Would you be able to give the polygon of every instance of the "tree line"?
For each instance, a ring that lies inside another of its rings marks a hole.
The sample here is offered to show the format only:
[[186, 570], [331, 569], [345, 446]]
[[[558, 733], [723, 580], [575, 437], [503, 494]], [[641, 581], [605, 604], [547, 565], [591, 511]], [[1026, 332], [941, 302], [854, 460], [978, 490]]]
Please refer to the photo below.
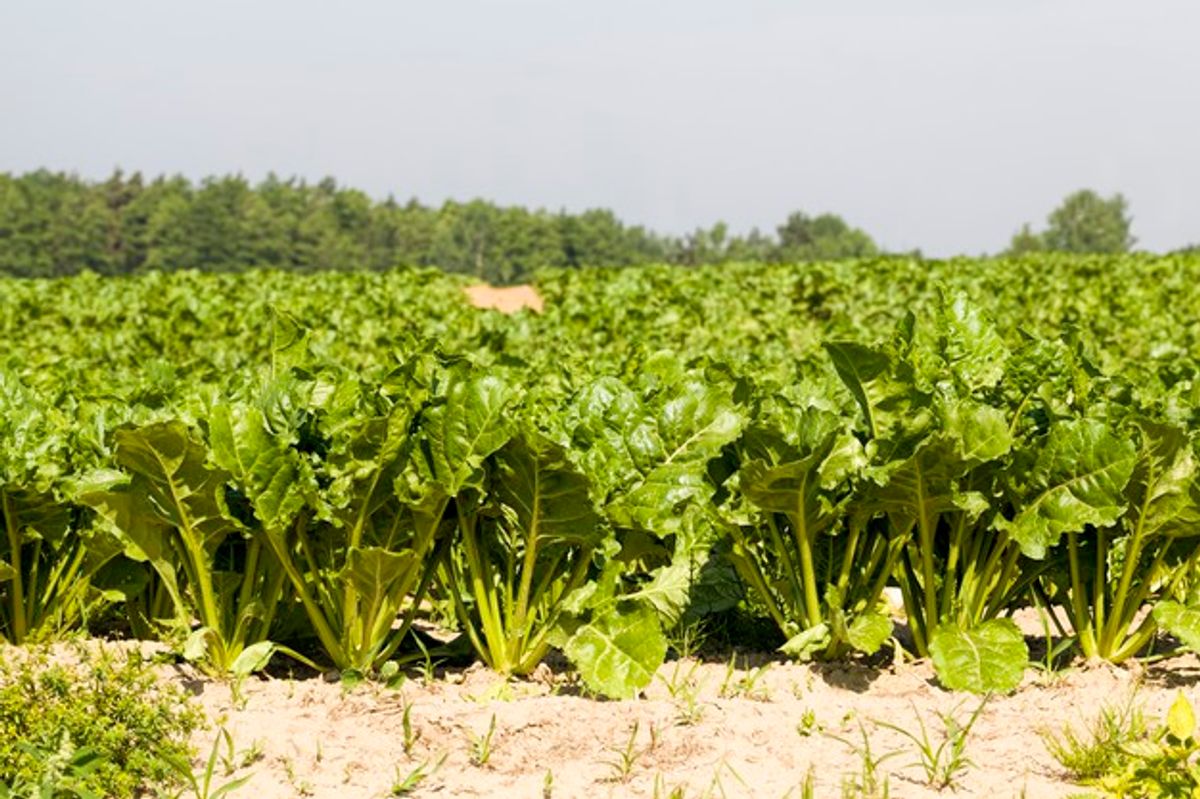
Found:
[[270, 176], [254, 186], [242, 176], [213, 177], [194, 183], [180, 176], [147, 178], [117, 171], [104, 181], [86, 181], [74, 175], [41, 170], [20, 175], [0, 173], [0, 274], [28, 277], [53, 277], [87, 270], [108, 275], [188, 268], [217, 272], [262, 267], [301, 271], [432, 266], [497, 283], [520, 282], [542, 267], [609, 267], [656, 262], [695, 265], [732, 261], [794, 261], [871, 256], [879, 251], [871, 237], [834, 215], [791, 214], [774, 234], [731, 235], [724, 222], [683, 236], [667, 236], [621, 222], [611, 210], [597, 209], [571, 213], [502, 206], [482, 200], [445, 203], [437, 207], [391, 198], [376, 202], [362, 191], [339, 186], [332, 178], [315, 183]]
[[[206, 178], [196, 183], [179, 176], [145, 177], [116, 171], [104, 181], [89, 181], [72, 174], [40, 170], [19, 175], [0, 173], [0, 274], [24, 277], [54, 277], [86, 270], [108, 275], [188, 268], [220, 272], [261, 267], [300, 271], [365, 269], [383, 270], [401, 266], [435, 266], [497, 284], [522, 282], [541, 268], [613, 267], [646, 263], [669, 263], [692, 266], [735, 261], [796, 262], [873, 256], [882, 251], [871, 236], [834, 214], [791, 213], [774, 231], [733, 235], [723, 221], [682, 236], [665, 235], [623, 222], [609, 209], [594, 209], [575, 213], [499, 205], [483, 200], [426, 205], [416, 201], [374, 200], [362, 191], [340, 186], [330, 177], [315, 183], [271, 175], [255, 185], [239, 175]], [[1070, 195], [1048, 218], [1046, 230], [1034, 233], [1027, 224], [1013, 238], [1007, 253], [1018, 254], [1033, 251], [1126, 252], [1134, 245], [1127, 203], [1121, 195], [1106, 199], [1087, 189]]]

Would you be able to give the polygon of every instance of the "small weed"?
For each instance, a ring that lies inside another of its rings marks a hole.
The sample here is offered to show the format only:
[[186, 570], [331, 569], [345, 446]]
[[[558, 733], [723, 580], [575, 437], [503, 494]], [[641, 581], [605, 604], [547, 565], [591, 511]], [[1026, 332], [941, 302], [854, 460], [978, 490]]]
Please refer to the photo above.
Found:
[[704, 619], [692, 619], [679, 624], [668, 636], [668, 645], [680, 660], [693, 658], [708, 640], [709, 632]]
[[[231, 794], [247, 782], [252, 775], [246, 775], [218, 786], [213, 784], [223, 743], [227, 753], [223, 760], [227, 764], [231, 763], [234, 757], [234, 746], [232, 737], [226, 728], [222, 727], [215, 740], [203, 769], [199, 772], [193, 772], [190, 760], [181, 756], [169, 756], [167, 761], [186, 786], [185, 790], [174, 794], [175, 799], [188, 795], [194, 799], [218, 799]], [[226, 764], [226, 776], [230, 773]]]
[[687, 661], [691, 664], [685, 673], [683, 670], [684, 660], [677, 660], [674, 664], [671, 675], [669, 679], [660, 675], [656, 675], [663, 683], [672, 699], [677, 698], [681, 692], [696, 684], [695, 675], [700, 665], [699, 661]]
[[397, 690], [401, 689], [406, 679], [405, 675], [400, 668], [400, 664], [394, 660], [386, 662], [380, 667], [378, 677], [380, 683], [389, 690]]
[[436, 669], [442, 663], [441, 659], [436, 661], [432, 658], [428, 648], [424, 645], [419, 636], [412, 636], [412, 641], [413, 639], [422, 653], [420, 671], [422, 683], [426, 686], [433, 684], [436, 680]]
[[685, 787], [682, 785], [677, 785], [672, 788], [669, 788], [662, 774], [656, 774], [653, 786], [653, 799], [684, 799], [685, 795]]
[[699, 686], [692, 686], [682, 692], [676, 699], [675, 705], [676, 709], [676, 723], [681, 726], [692, 726], [697, 724], [703, 719], [704, 708], [699, 699]]
[[797, 733], [802, 737], [809, 737], [818, 732], [823, 732], [823, 726], [817, 720], [814, 709], [808, 708], [802, 713], [800, 721], [796, 726]]
[[285, 773], [289, 783], [298, 796], [312, 796], [314, 792], [314, 787], [309, 781], [300, 777], [296, 771], [294, 761], [290, 758], [284, 758], [282, 761]]
[[543, 780], [542, 795], [542, 799], [552, 799], [553, 795], [553, 784], [554, 780], [552, 770], [547, 770]]
[[1092, 781], [1116, 770], [1124, 758], [1124, 750], [1146, 735], [1146, 724], [1142, 713], [1135, 703], [1135, 695], [1131, 695], [1122, 706], [1104, 706], [1089, 727], [1081, 731], [1069, 725], [1065, 726], [1059, 735], [1045, 730], [1040, 735], [1050, 754], [1078, 781]]
[[723, 698], [733, 698], [741, 696], [757, 701], [769, 701], [769, 692], [767, 688], [758, 684], [760, 679], [766, 674], [770, 667], [769, 663], [747, 671], [739, 677], [737, 673], [737, 655], [735, 651], [726, 665], [726, 672], [718, 694]]
[[638, 748], [637, 743], [637, 738], [639, 730], [639, 722], [635, 720], [632, 724], [628, 738], [623, 746], [613, 746], [606, 749], [615, 756], [603, 762], [612, 772], [609, 781], [628, 782], [638, 761], [646, 751]]
[[919, 735], [895, 724], [877, 720], [876, 724], [904, 735], [915, 745], [919, 758], [916, 764], [922, 767], [929, 785], [939, 790], [953, 786], [958, 776], [973, 764], [965, 754], [965, 746], [971, 730], [988, 701], [986, 696], [963, 723], [958, 721], [953, 710], [938, 715], [943, 727], [940, 743], [934, 743], [918, 710], [913, 706], [919, 728]]
[[78, 748], [72, 743], [69, 735], [64, 729], [56, 746], [36, 746], [26, 742], [17, 743], [18, 748], [41, 764], [42, 770], [39, 778], [35, 780], [18, 778], [12, 785], [0, 782], [0, 797], [15, 799], [40, 799], [44, 797], [70, 797], [74, 799], [95, 799], [96, 795], [85, 787], [83, 781], [103, 763], [96, 751], [88, 747]]
[[1063, 657], [1076, 643], [1076, 637], [1063, 635], [1057, 644], [1051, 645], [1054, 640], [1054, 627], [1062, 629], [1057, 619], [1046, 606], [1036, 590], [1032, 595], [1039, 614], [1039, 619], [1042, 627], [1045, 651], [1041, 660], [1031, 661], [1030, 665], [1041, 673], [1044, 682], [1051, 685], [1061, 679], [1067, 671], [1062, 665]]
[[421, 732], [413, 727], [411, 718], [412, 704], [406, 700], [402, 700], [403, 704], [402, 717], [402, 731], [403, 735], [402, 746], [405, 756], [411, 756], [414, 749], [421, 736]]
[[700, 701], [701, 686], [695, 678], [699, 663], [694, 661], [686, 672], [682, 672], [682, 661], [676, 661], [670, 680], [660, 676], [676, 706], [676, 723], [682, 726], [689, 726], [699, 723], [703, 716], [704, 709]]
[[[165, 796], [186, 786], [171, 761], [181, 759], [190, 764], [189, 738], [205, 721], [200, 710], [182, 689], [163, 684], [155, 677], [151, 662], [137, 652], [119, 653], [103, 648], [77, 650], [76, 659], [65, 663], [51, 658], [50, 650], [34, 646], [6, 649], [0, 653], [0, 761], [5, 765], [5, 776], [27, 787], [41, 785], [47, 776], [54, 778], [46, 752], [54, 754], [61, 776], [75, 783], [78, 790], [116, 799], [130, 798], [147, 789]], [[71, 751], [63, 749], [65, 739]]]
[[886, 777], [882, 784], [868, 790], [862, 782], [860, 777], [855, 775], [844, 775], [841, 785], [841, 799], [890, 799], [890, 784]]
[[1200, 743], [1196, 738], [1197, 722], [1193, 706], [1180, 691], [1168, 712], [1163, 724], [1150, 731], [1145, 737], [1123, 748], [1123, 758], [1113, 769], [1090, 783], [1102, 790], [1104, 797], [1161, 797], [1165, 799], [1176, 797], [1200, 797], [1200, 767], [1197, 763]]
[[492, 744], [496, 726], [496, 715], [492, 714], [487, 730], [481, 736], [470, 732], [470, 761], [472, 765], [479, 767], [486, 766], [492, 753]]
[[800, 799], [815, 799], [816, 795], [815, 778], [815, 770], [811, 765], [799, 787], [800, 793]]
[[447, 755], [443, 754], [437, 761], [431, 764], [428, 760], [423, 762], [407, 772], [403, 771], [400, 766], [396, 767], [395, 776], [389, 790], [389, 795], [393, 797], [407, 796], [435, 773], [439, 769], [446, 759]]
[[827, 737], [837, 741], [848, 747], [861, 760], [858, 774], [848, 775], [843, 779], [842, 792], [843, 797], [859, 797], [863, 799], [887, 799], [890, 793], [887, 777], [880, 783], [879, 774], [879, 766], [886, 760], [900, 753], [892, 752], [877, 756], [872, 751], [869, 736], [863, 723], [858, 720], [858, 728], [862, 744], [826, 732]]
[[256, 739], [247, 747], [237, 754], [233, 761], [225, 763], [225, 776], [231, 776], [236, 770], [246, 768], [265, 759], [265, 745], [263, 739]]

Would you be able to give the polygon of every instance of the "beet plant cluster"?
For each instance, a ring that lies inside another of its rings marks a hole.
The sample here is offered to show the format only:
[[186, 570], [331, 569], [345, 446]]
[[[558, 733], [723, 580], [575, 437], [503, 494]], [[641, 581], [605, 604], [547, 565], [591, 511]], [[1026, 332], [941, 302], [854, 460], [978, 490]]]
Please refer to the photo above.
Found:
[[[17, 644], [88, 626], [170, 641], [183, 656], [218, 674], [248, 674], [283, 656], [347, 673], [371, 674], [414, 649], [413, 625], [434, 618], [451, 627], [485, 664], [503, 674], [529, 674], [552, 649], [563, 653], [592, 692], [617, 698], [637, 695], [664, 659], [673, 629], [716, 615], [757, 616], [773, 625], [789, 657], [830, 660], [873, 654], [892, 641], [931, 661], [945, 686], [983, 692], [1015, 688], [1029, 659], [1026, 638], [1010, 617], [1019, 608], [1044, 607], [1053, 629], [1083, 656], [1119, 662], [1165, 646], [1200, 647], [1200, 468], [1197, 461], [1197, 326], [1186, 310], [1200, 300], [1200, 258], [1042, 256], [1021, 260], [883, 260], [786, 266], [663, 267], [547, 273], [538, 281], [548, 308], [509, 317], [468, 307], [458, 279], [425, 272], [204, 275], [185, 273], [0, 282], [0, 636]], [[887, 589], [899, 589], [903, 614], [888, 606]]]

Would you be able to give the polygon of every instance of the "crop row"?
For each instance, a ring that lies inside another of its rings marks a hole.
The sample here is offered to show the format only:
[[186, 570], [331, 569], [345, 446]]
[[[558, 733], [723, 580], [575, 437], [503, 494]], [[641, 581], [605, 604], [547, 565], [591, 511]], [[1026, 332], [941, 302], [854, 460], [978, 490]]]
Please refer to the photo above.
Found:
[[[527, 673], [557, 647], [596, 693], [628, 697], [645, 685], [666, 654], [670, 630], [712, 614], [744, 612], [772, 621], [789, 656], [826, 659], [873, 653], [894, 638], [932, 662], [948, 687], [1010, 690], [1029, 659], [1024, 638], [1008, 615], [1036, 604], [1084, 656], [1117, 662], [1142, 654], [1167, 632], [1186, 647], [1200, 647], [1200, 490], [1190, 383], [1176, 377], [1148, 387], [1143, 374], [1105, 369], [1093, 355], [1094, 339], [1006, 333], [962, 293], [935, 293], [919, 316], [910, 313], [880, 337], [839, 337], [835, 328], [770, 370], [679, 348], [640, 353], [624, 368], [558, 369], [494, 343], [532, 323], [528, 317], [472, 331], [491, 351], [436, 347], [420, 335], [370, 354], [372, 369], [338, 361], [345, 345], [279, 310], [262, 327], [262, 357], [226, 375], [178, 376], [182, 355], [131, 363], [131, 354], [207, 346], [182, 326], [148, 346], [135, 322], [95, 323], [104, 338], [128, 337], [128, 350], [111, 354], [121, 376], [105, 393], [103, 362], [62, 341], [63, 360], [88, 388], [8, 364], [0, 374], [0, 505], [6, 538], [0, 549], [0, 634], [17, 643], [117, 617], [133, 635], [163, 638], [214, 672], [254, 672], [277, 653], [347, 672], [373, 673], [409, 645], [413, 622], [441, 612], [486, 664], [502, 673]], [[898, 631], [883, 595], [892, 585], [903, 597], [905, 628]], [[194, 307], [192, 318], [230, 319], [225, 302]], [[212, 353], [237, 357], [227, 340]]]

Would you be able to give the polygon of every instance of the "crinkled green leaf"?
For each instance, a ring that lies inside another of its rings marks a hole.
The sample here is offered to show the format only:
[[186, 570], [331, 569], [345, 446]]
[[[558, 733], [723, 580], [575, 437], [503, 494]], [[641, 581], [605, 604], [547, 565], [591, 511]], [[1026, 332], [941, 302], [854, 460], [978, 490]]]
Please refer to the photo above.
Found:
[[490, 374], [463, 374], [456, 371], [451, 374], [444, 400], [427, 411], [421, 425], [426, 441], [427, 462], [422, 475], [448, 496], [454, 496], [466, 485], [476, 483], [482, 475], [481, 468], [484, 460], [508, 441], [513, 432], [513, 420], [508, 411], [515, 399], [515, 392], [501, 377]]
[[1079, 419], [1060, 423], [1052, 427], [1044, 445], [1028, 474], [1020, 496], [1016, 500], [1017, 514], [1012, 520], [998, 519], [997, 526], [1009, 532], [1027, 557], [1043, 559], [1048, 548], [1055, 545], [1063, 533], [1080, 531], [1088, 525], [1105, 526], [1114, 524], [1126, 510], [1125, 489], [1138, 458], [1133, 442], [1116, 437], [1101, 421]]
[[939, 680], [946, 688], [980, 693], [1012, 691], [1019, 685], [1028, 661], [1028, 650], [1021, 632], [1011, 619], [1003, 618], [989, 620], [967, 630], [954, 625], [942, 625], [936, 628], [929, 643], [930, 655]]
[[814, 655], [828, 647], [832, 639], [829, 624], [822, 622], [793, 636], [780, 646], [779, 650], [790, 657], [804, 661], [811, 659]]
[[892, 637], [894, 625], [890, 617], [885, 613], [876, 610], [856, 614], [847, 629], [847, 638], [849, 642], [856, 650], [868, 654], [874, 654]]
[[262, 670], [268, 665], [271, 659], [278, 650], [277, 645], [270, 641], [261, 641], [247, 647], [235, 658], [230, 667], [230, 673], [235, 677], [244, 677]]
[[626, 445], [642, 476], [610, 502], [606, 511], [617, 526], [643, 530], [661, 537], [677, 532], [687, 506], [713, 491], [707, 473], [707, 462], [719, 453], [721, 447], [737, 438], [744, 421], [729, 398], [718, 390], [694, 381], [681, 386], [677, 394], [663, 404], [652, 423], [641, 424], [627, 433]]
[[213, 409], [210, 419], [209, 439], [214, 461], [229, 473], [252, 501], [259, 521], [267, 528], [278, 528], [289, 524], [304, 504], [306, 490], [312, 490], [312, 476], [303, 467], [295, 452], [274, 438], [266, 428], [266, 421], [259, 409], [252, 406], [219, 405]]
[[632, 699], [650, 683], [666, 655], [667, 643], [655, 612], [647, 607], [615, 605], [574, 631], [563, 647], [564, 652], [589, 689], [612, 699]]
[[496, 453], [494, 484], [497, 499], [514, 514], [517, 527], [523, 539], [546, 545], [572, 545], [593, 546], [605, 535], [601, 520], [592, 503], [588, 478], [571, 463], [563, 449], [542, 435], [517, 436]]
[[949, 297], [942, 297], [935, 319], [940, 354], [945, 365], [969, 391], [995, 386], [1003, 376], [1009, 350], [992, 323], [986, 319], [981, 309], [967, 299], [965, 294], [957, 293]]

